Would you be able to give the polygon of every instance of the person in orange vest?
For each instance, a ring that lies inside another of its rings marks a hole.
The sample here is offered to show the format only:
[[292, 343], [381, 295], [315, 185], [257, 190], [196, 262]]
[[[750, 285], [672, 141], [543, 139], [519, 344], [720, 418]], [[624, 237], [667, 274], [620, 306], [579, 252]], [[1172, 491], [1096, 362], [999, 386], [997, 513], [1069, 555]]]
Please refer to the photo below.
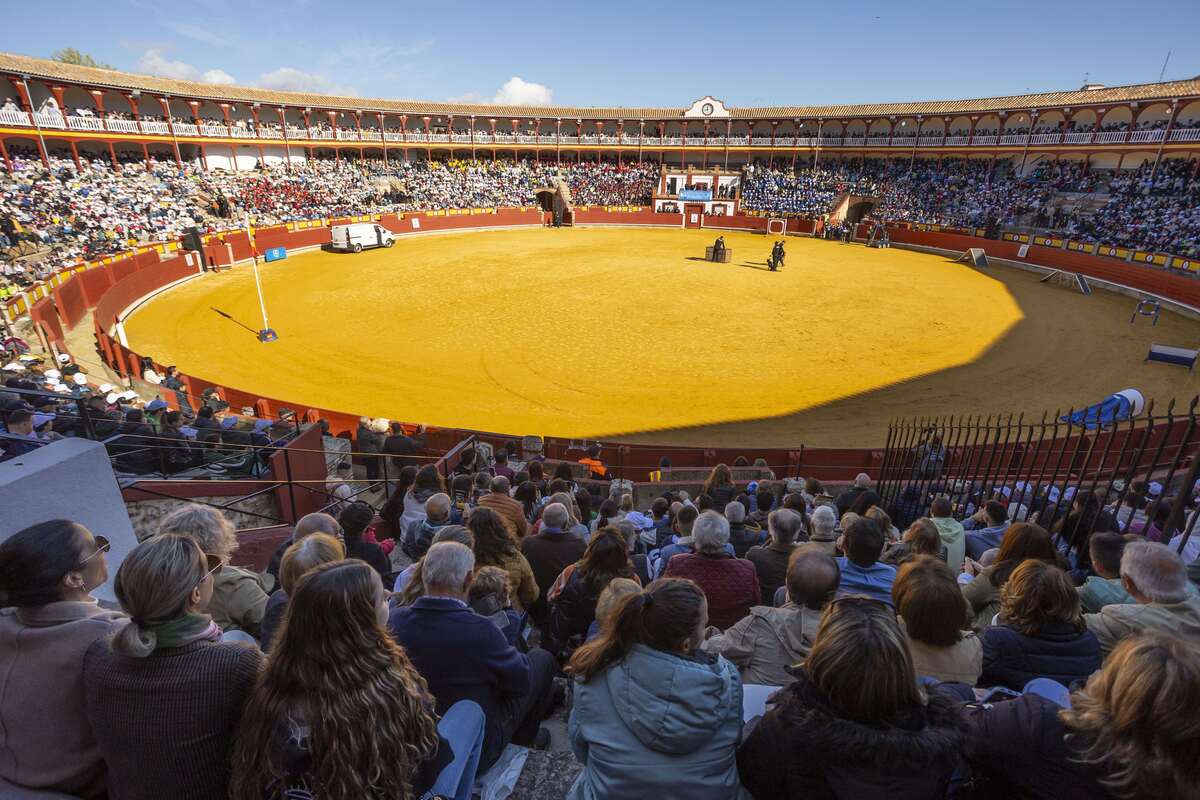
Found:
[[589, 478], [600, 480], [609, 480], [610, 478], [606, 467], [600, 458], [601, 448], [599, 444], [594, 444], [588, 447], [586, 457], [579, 459], [579, 463], [588, 467], [589, 471]]

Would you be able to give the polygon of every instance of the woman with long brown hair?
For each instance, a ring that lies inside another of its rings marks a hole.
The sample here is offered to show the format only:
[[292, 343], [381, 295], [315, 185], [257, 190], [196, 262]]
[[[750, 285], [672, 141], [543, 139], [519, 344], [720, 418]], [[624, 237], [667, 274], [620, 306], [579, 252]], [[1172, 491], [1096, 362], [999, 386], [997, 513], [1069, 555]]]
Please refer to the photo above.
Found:
[[474, 550], [477, 567], [494, 566], [504, 569], [509, 575], [513, 608], [519, 613], [524, 611], [537, 600], [540, 590], [535, 580], [531, 567], [499, 515], [489, 508], [477, 507], [471, 511], [466, 524], [474, 539]]
[[1121, 798], [1125, 800], [1155, 800], [1200, 797], [1200, 713], [1200, 649], [1168, 633], [1148, 633], [1123, 640], [1082, 689], [1070, 695], [1068, 707], [1062, 708], [1044, 696], [1028, 693], [1017, 699], [981, 707], [971, 714], [966, 752], [975, 774], [991, 783], [997, 795], [1048, 798]]
[[741, 796], [734, 752], [742, 727], [742, 683], [736, 667], [722, 657], [704, 652], [700, 647], [707, 621], [707, 604], [703, 593], [693, 581], [661, 578], [642, 591], [620, 599], [599, 637], [576, 650], [567, 668], [575, 681], [574, 702], [569, 721], [569, 737], [583, 770], [568, 794], [568, 800], [589, 800], [602, 797], [684, 797], [697, 800], [732, 800]]
[[[230, 797], [237, 800], [292, 797], [303, 791], [320, 798], [412, 798], [429, 791], [446, 796], [469, 797], [483, 737], [483, 713], [474, 702], [452, 706], [439, 727], [425, 681], [387, 631], [388, 599], [375, 569], [355, 559], [323, 563], [299, 578], [270, 660], [248, 701], [234, 747]], [[451, 742], [439, 746], [439, 733]]]
[[603, 589], [615, 578], [635, 578], [635, 571], [629, 559], [626, 542], [622, 534], [614, 528], [602, 528], [593, 535], [581, 559], [564, 570], [564, 577], [557, 581], [553, 590], [548, 593], [549, 609], [547, 632], [547, 648], [553, 653], [567, 656], [574, 645], [582, 641], [595, 617], [596, 604]]
[[882, 601], [851, 595], [833, 601], [825, 611], [811, 651], [796, 673], [796, 681], [775, 696], [775, 703], [740, 748], [736, 757], [744, 786], [757, 798], [857, 797], [924, 798], [943, 797], [959, 761], [963, 727], [956, 698], [940, 690], [922, 690], [903, 631], [892, 611]]
[[714, 508], [723, 509], [726, 504], [735, 498], [736, 493], [731, 468], [722, 462], [714, 467], [705, 481], [702, 488], [702, 493], [707, 495], [713, 499]]
[[976, 577], [963, 587], [963, 593], [971, 607], [973, 618], [971, 629], [980, 634], [990, 626], [1000, 609], [1000, 591], [1017, 567], [1027, 559], [1036, 559], [1048, 564], [1058, 564], [1058, 554], [1050, 535], [1043, 527], [1030, 523], [1014, 523], [1004, 533], [996, 559], [990, 566], [982, 567], [969, 558], [964, 561], [963, 571]]

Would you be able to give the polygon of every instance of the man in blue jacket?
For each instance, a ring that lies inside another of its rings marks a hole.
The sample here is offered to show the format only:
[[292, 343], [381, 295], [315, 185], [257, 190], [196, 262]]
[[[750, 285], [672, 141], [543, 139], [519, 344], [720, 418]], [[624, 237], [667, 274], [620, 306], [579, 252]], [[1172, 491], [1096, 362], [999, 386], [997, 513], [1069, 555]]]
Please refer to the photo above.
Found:
[[971, 517], [963, 522], [963, 527], [966, 531], [966, 553], [971, 559], [979, 560], [987, 550], [999, 547], [1005, 533], [1009, 527], [1008, 512], [1005, 505], [995, 500], [990, 500], [985, 503], [983, 508]]
[[838, 595], [860, 595], [879, 600], [892, 608], [892, 588], [896, 573], [895, 567], [878, 562], [883, 549], [884, 537], [879, 525], [873, 519], [861, 518], [851, 524], [842, 534], [840, 547], [847, 555], [836, 559], [841, 572]]
[[472, 700], [480, 705], [487, 720], [482, 754], [478, 770], [481, 775], [496, 762], [508, 742], [545, 748], [550, 734], [540, 727], [553, 698], [553, 679], [558, 667], [552, 654], [537, 647], [526, 656], [510, 645], [501, 631], [490, 620], [472, 611], [466, 602], [474, 568], [474, 555], [470, 549], [454, 541], [434, 544], [425, 555], [421, 570], [426, 593], [412, 605], [393, 610], [388, 626], [428, 685], [440, 715], [460, 700]]

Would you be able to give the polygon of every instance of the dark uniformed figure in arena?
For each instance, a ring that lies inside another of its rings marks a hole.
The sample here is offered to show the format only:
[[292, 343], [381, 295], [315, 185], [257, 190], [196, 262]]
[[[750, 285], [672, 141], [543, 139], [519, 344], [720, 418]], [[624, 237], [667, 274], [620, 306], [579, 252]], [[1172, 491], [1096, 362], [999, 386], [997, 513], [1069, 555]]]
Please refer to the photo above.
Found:
[[718, 236], [713, 245], [713, 261], [720, 264], [723, 260], [725, 249], [725, 244], [723, 236]]

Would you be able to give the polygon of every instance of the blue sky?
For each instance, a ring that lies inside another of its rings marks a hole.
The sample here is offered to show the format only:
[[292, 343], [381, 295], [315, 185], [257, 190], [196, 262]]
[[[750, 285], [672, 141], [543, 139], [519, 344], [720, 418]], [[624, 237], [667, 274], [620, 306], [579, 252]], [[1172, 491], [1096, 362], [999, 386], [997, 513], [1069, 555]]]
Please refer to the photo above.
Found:
[[1078, 88], [1085, 80], [1113, 85], [1156, 80], [1169, 49], [1168, 78], [1200, 76], [1200, 2], [1193, 0], [1118, 2], [1111, 0], [1006, 0], [898, 3], [869, 0], [853, 4], [698, 0], [666, 3], [509, 2], [276, 2], [253, 0], [106, 0], [102, 3], [68, 0], [48, 5], [26, 2], [8, 4], [0, 31], [0, 50], [44, 57], [60, 47], [75, 47], [124, 70], [184, 78], [375, 97], [614, 106], [680, 106], [709, 93], [734, 106], [874, 102], [970, 97]]

